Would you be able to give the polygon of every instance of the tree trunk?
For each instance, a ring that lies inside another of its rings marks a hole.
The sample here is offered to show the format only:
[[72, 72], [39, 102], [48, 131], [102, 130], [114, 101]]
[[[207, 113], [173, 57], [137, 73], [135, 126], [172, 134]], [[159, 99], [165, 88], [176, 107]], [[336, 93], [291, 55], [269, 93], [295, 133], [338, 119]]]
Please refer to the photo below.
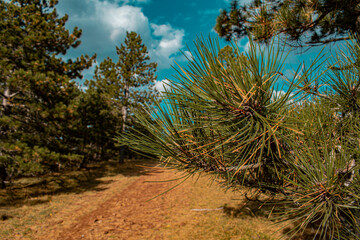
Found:
[[[123, 120], [122, 124], [121, 133], [124, 133], [126, 130], [127, 113], [127, 101], [129, 97], [129, 85], [127, 84], [125, 85], [124, 94], [124, 104], [122, 107], [122, 120]], [[121, 164], [124, 163], [125, 146], [121, 146], [120, 151], [119, 163]]]
[[8, 176], [5, 166], [1, 165], [3, 166], [0, 166], [0, 178], [1, 184], [0, 188], [3, 189], [7, 188], [6, 187], [6, 183], [5, 182]]
[[11, 93], [10, 90], [9, 86], [5, 83], [5, 88], [3, 93], [1, 93], [2, 97], [2, 101], [1, 106], [2, 104], [3, 111], [0, 112], [0, 116], [7, 115], [9, 115], [10, 109], [10, 108], [12, 105], [10, 101], [9, 100], [14, 97], [18, 94], [19, 94], [19, 92]]
[[9, 107], [9, 103], [8, 99], [10, 98], [10, 89], [6, 86], [3, 94], [2, 103], [3, 110], [5, 115], [7, 115], [7, 112]]

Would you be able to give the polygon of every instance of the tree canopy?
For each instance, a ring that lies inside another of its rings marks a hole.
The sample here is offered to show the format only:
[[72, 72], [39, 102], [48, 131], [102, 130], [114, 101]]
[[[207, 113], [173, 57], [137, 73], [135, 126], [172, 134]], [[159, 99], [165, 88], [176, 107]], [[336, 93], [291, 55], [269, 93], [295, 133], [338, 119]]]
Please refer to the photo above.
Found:
[[252, 35], [254, 40], [267, 43], [273, 36], [280, 35], [286, 37], [290, 45], [297, 46], [314, 46], [349, 39], [349, 34], [359, 35], [360, 29], [360, 0], [299, 0], [295, 1], [289, 0], [252, 0], [250, 3], [239, 6], [238, 0], [233, 0], [229, 10], [223, 10], [217, 18], [216, 24], [214, 28], [219, 35], [229, 41], [233, 38], [239, 38], [248, 34]]
[[18, 0], [6, 1], [0, 0], [0, 95], [1, 99], [0, 114], [0, 175], [2, 187], [5, 187], [5, 181], [17, 176], [35, 175], [72, 168], [84, 167], [87, 163], [119, 158], [123, 161], [124, 147], [117, 147], [114, 137], [126, 130], [126, 126], [136, 128], [129, 110], [149, 103], [157, 96], [157, 91], [151, 87], [155, 80], [156, 63], [151, 63], [146, 47], [137, 33], [133, 32], [127, 34], [124, 44], [116, 48], [119, 61], [115, 63], [108, 57], [95, 69], [94, 80], [87, 81], [86, 90], [82, 91], [76, 83], [77, 79], [82, 78], [82, 71], [89, 68], [97, 56], [80, 56], [75, 59], [65, 60], [67, 51], [80, 45], [81, 30], [76, 27], [70, 32], [65, 25], [69, 16], [59, 17], [56, 10], [57, 0]]
[[[98, 132], [99, 136], [102, 136], [100, 144], [104, 147], [109, 144], [113, 150], [115, 143], [113, 139], [115, 135], [126, 131], [126, 126], [134, 127], [136, 125], [131, 116], [131, 109], [140, 109], [146, 104], [151, 104], [158, 97], [158, 93], [156, 89], [152, 87], [156, 79], [155, 73], [157, 64], [153, 62], [149, 62], [150, 58], [148, 54], [147, 48], [142, 42], [141, 36], [134, 32], [128, 32], [123, 44], [115, 48], [119, 59], [115, 64], [109, 57], [102, 62], [96, 69], [93, 81], [88, 82], [88, 88], [87, 93], [100, 94], [102, 101], [107, 107], [99, 110], [108, 117], [96, 119], [99, 124], [91, 124], [94, 131]], [[123, 162], [125, 147], [117, 148], [120, 153], [119, 160]], [[113, 119], [108, 125], [105, 119], [109, 120]]]
[[64, 60], [63, 57], [69, 49], [79, 46], [80, 42], [81, 30], [76, 28], [71, 32], [64, 27], [69, 16], [59, 17], [54, 7], [58, 2], [54, 0], [48, 1], [13, 0], [9, 2], [1, 0], [0, 5], [0, 93], [2, 100], [0, 111], [1, 132], [0, 161], [0, 167], [3, 173], [2, 180], [11, 175], [42, 172], [46, 169], [58, 168], [79, 158], [77, 154], [77, 150], [72, 147], [77, 140], [76, 136], [72, 134], [75, 130], [75, 107], [72, 100], [80, 94], [79, 88], [70, 80], [82, 77], [81, 71], [90, 67], [95, 57], [81, 56], [75, 60]]

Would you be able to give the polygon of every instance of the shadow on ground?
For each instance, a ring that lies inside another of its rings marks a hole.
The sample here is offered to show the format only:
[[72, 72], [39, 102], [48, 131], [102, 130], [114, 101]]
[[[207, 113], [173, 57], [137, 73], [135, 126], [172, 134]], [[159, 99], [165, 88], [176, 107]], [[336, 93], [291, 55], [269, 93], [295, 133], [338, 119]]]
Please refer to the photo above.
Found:
[[272, 206], [264, 204], [264, 202], [254, 200], [250, 200], [246, 201], [246, 200], [239, 204], [234, 206], [224, 205], [223, 210], [226, 215], [230, 217], [236, 218], [240, 218], [245, 216], [256, 217], [267, 217], [271, 211]]
[[[225, 204], [223, 208], [223, 212], [228, 216], [233, 218], [252, 217], [264, 217], [268, 218], [274, 215], [279, 218], [279, 215], [274, 212], [280, 213], [286, 211], [286, 207], [279, 204], [275, 210], [273, 204], [266, 204], [265, 202], [254, 200], [248, 200], [234, 206], [229, 206]], [[315, 237], [316, 229], [319, 224], [315, 224], [307, 227], [303, 232], [301, 231], [293, 235], [291, 239], [295, 240], [320, 239]], [[287, 224], [282, 229], [283, 234], [291, 236], [296, 226], [301, 225], [301, 220], [296, 222], [292, 222]], [[275, 220], [273, 224], [276, 224]]]
[[115, 161], [109, 161], [90, 166], [87, 168], [82, 170], [59, 173], [33, 178], [23, 178], [15, 180], [12, 184], [5, 189], [0, 191], [0, 208], [12, 206], [33, 205], [45, 203], [51, 201], [51, 196], [59, 194], [70, 193], [82, 193], [88, 191], [102, 191], [106, 189], [106, 185], [112, 182], [111, 180], [105, 180], [101, 178], [119, 175], [127, 177], [134, 177], [148, 174], [157, 170], [151, 168], [157, 165], [157, 161], [143, 160], [126, 160], [124, 164], [120, 164]]

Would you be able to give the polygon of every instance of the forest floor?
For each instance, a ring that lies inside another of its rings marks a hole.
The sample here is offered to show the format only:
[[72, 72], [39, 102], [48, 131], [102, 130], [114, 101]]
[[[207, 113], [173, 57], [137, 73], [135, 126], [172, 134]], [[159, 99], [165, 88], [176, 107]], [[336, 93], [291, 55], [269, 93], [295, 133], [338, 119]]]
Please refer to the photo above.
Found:
[[[155, 239], [205, 239], [233, 239], [246, 240], [277, 239], [284, 236], [280, 225], [276, 225], [268, 219], [259, 205], [246, 204], [242, 191], [225, 191], [207, 175], [192, 177], [181, 183], [184, 174], [174, 170], [170, 170], [160, 167], [154, 162], [135, 160], [130, 160], [119, 166], [116, 162], [105, 163], [86, 171], [77, 171], [37, 178], [30, 178], [18, 179], [6, 190], [0, 190], [0, 239], [4, 240], [31, 239], [62, 240]], [[170, 189], [180, 183], [175, 189]]]

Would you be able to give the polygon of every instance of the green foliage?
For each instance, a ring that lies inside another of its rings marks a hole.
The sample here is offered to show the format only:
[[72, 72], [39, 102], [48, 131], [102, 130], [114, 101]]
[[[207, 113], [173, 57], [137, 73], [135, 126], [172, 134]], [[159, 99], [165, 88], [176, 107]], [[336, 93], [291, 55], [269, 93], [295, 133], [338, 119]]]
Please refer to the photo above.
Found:
[[6, 160], [0, 162], [1, 176], [3, 182], [8, 176], [20, 174], [25, 175], [59, 169], [68, 164], [72, 165], [76, 158], [80, 160], [75, 146], [78, 140], [74, 134], [76, 129], [76, 107], [72, 101], [80, 94], [79, 88], [70, 80], [82, 77], [81, 71], [91, 66], [94, 57], [82, 56], [74, 60], [63, 61], [62, 55], [65, 55], [68, 49], [76, 47], [80, 44], [81, 31], [75, 28], [71, 34], [64, 26], [69, 16], [58, 17], [55, 7], [58, 1], [42, 1], [14, 0], [9, 2], [1, 1], [0, 6], [0, 90], [2, 101], [0, 112], [0, 139], [1, 143], [0, 152], [1, 158]]
[[262, 42], [268, 42], [273, 37], [280, 34], [285, 36], [296, 45], [300, 46], [307, 45], [311, 46], [324, 44], [341, 40], [348, 39], [348, 33], [359, 34], [359, 18], [360, 14], [358, 10], [360, 0], [299, 0], [295, 1], [289, 0], [253, 0], [249, 3], [239, 7], [238, 0], [233, 0], [229, 11], [223, 10], [217, 18], [217, 22], [214, 28], [219, 35], [229, 41], [232, 37], [239, 38], [251, 34], [255, 40]]
[[119, 150], [115, 147], [113, 137], [120, 131], [121, 119], [119, 108], [120, 103], [114, 104], [105, 89], [90, 86], [83, 95], [79, 102], [79, 107], [78, 109], [81, 120], [81, 134], [83, 142], [82, 150], [85, 156], [82, 163], [82, 168], [87, 162], [102, 161], [110, 159], [116, 159]]
[[137, 151], [143, 151], [159, 157], [169, 166], [184, 170], [190, 173], [205, 172], [215, 174], [228, 188], [248, 187], [257, 189], [259, 194], [269, 196], [265, 203], [273, 205], [272, 215], [284, 220], [294, 220], [295, 226], [289, 233], [291, 237], [302, 233], [308, 226], [314, 228], [314, 234], [321, 239], [359, 239], [360, 180], [359, 171], [359, 112], [357, 107], [359, 99], [359, 69], [353, 63], [357, 56], [359, 46], [356, 40], [348, 45], [349, 53], [339, 54], [333, 64], [329, 64], [319, 55], [309, 67], [298, 71], [290, 78], [284, 72], [284, 56], [280, 47], [271, 45], [267, 48], [261, 48], [250, 41], [250, 50], [243, 55], [236, 47], [221, 50], [218, 41], [199, 39], [186, 68], [178, 66], [176, 80], [172, 81], [169, 88], [163, 96], [163, 104], [158, 103], [153, 107], [149, 106], [143, 111], [137, 111], [135, 116], [142, 126], [151, 134], [147, 135], [135, 130], [124, 135], [120, 141]]
[[97, 155], [89, 158], [96, 160], [107, 158], [118, 158], [123, 161], [124, 149], [116, 146], [116, 142], [113, 138], [120, 133], [126, 131], [125, 126], [136, 127], [136, 123], [132, 120], [132, 114], [130, 109], [139, 109], [146, 103], [151, 105], [152, 101], [158, 97], [158, 92], [152, 86], [155, 80], [156, 63], [149, 63], [150, 58], [148, 54], [146, 46], [143, 44], [140, 36], [134, 32], [130, 32], [121, 46], [116, 48], [119, 60], [115, 64], [111, 58], [105, 59], [95, 70], [94, 80], [87, 82], [88, 91], [87, 89], [84, 99], [81, 100], [80, 109], [83, 120], [83, 125], [87, 126], [86, 130], [86, 143], [88, 150], [92, 155]]

